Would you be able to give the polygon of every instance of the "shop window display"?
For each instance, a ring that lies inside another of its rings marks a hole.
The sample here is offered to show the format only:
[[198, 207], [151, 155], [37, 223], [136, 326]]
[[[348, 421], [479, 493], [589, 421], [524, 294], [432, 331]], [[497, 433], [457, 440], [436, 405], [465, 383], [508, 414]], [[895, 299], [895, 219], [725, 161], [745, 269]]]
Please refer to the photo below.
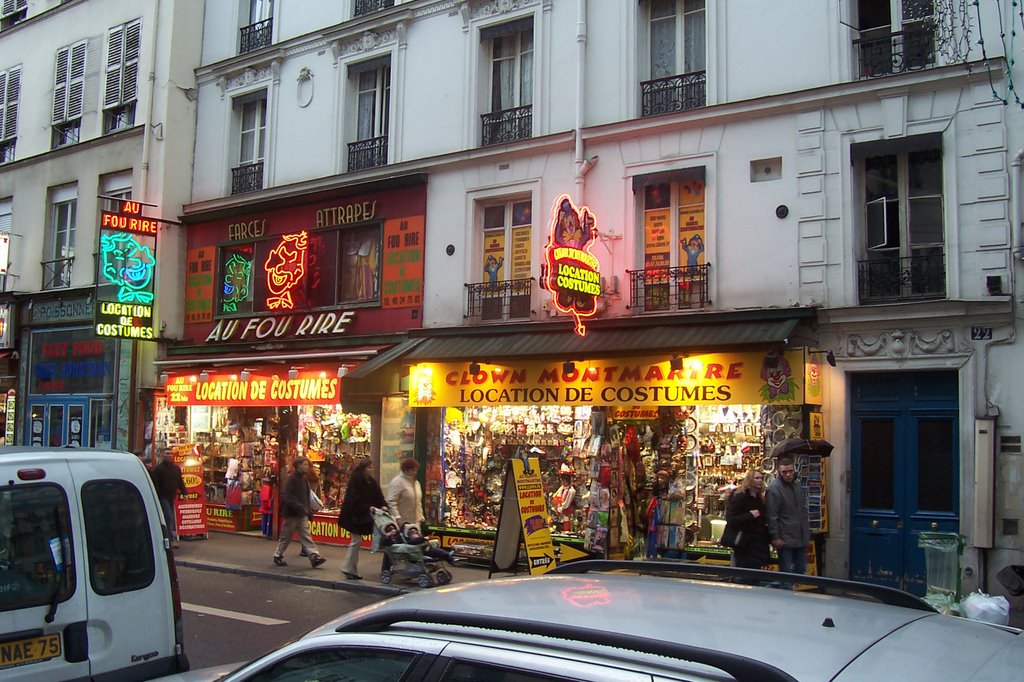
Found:
[[306, 456], [313, 462], [317, 481], [314, 488], [324, 504], [324, 509], [319, 513], [337, 515], [354, 463], [370, 454], [371, 422], [369, 415], [344, 412], [339, 404], [318, 406], [303, 406], [298, 408], [298, 454]]
[[284, 433], [289, 430], [289, 409], [224, 407], [193, 407], [191, 418], [191, 441], [201, 458], [207, 501], [234, 509], [258, 505], [261, 485], [276, 481], [282, 452], [281, 443], [288, 439]]

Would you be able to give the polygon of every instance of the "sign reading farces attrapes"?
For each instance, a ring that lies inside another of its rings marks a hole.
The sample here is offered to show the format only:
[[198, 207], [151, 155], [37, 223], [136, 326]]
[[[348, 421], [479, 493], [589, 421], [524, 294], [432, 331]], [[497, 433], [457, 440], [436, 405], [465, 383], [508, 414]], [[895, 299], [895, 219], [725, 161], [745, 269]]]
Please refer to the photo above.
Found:
[[97, 336], [145, 340], [155, 340], [153, 308], [155, 292], [156, 244], [159, 219], [142, 217], [143, 203], [128, 200], [120, 200], [116, 211], [101, 210], [100, 217], [98, 264], [95, 309], [95, 332]]

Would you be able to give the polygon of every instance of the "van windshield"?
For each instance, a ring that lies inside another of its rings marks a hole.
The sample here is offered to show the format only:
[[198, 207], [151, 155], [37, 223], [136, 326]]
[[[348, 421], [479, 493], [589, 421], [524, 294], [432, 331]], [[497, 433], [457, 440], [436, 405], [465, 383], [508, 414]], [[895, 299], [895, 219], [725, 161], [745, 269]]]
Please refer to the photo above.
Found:
[[70, 549], [68, 502], [61, 487], [52, 484], [42, 483], [0, 487], [0, 612], [54, 603], [65, 600], [73, 593], [75, 585], [75, 571], [69, 560], [73, 555]]

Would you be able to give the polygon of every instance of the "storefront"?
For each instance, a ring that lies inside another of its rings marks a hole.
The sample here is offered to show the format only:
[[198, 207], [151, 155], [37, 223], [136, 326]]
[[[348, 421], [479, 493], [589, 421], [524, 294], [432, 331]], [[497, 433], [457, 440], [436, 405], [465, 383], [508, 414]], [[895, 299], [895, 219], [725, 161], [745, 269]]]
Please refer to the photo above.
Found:
[[[704, 324], [705, 345], [719, 339], [724, 347], [749, 339], [761, 348], [710, 352], [698, 347], [693, 328], [636, 324], [632, 330], [596, 322], [584, 339], [563, 331], [531, 332], [489, 339], [465, 334], [456, 339], [439, 335], [410, 344], [409, 400], [437, 444], [426, 452], [428, 519], [444, 543], [467, 557], [487, 558], [497, 521], [503, 475], [510, 458], [539, 457], [554, 537], [563, 561], [586, 556], [638, 558], [651, 555], [728, 562], [730, 550], [718, 545], [729, 489], [751, 468], [760, 468], [771, 482], [776, 464], [771, 448], [787, 438], [809, 436], [811, 424], [820, 425], [823, 374], [816, 354], [804, 348], [781, 348], [796, 322]], [[813, 531], [827, 532], [824, 461], [817, 457], [800, 457], [797, 468], [809, 497]], [[632, 356], [607, 351], [631, 347], [659, 350]], [[544, 357], [545, 350], [560, 345], [565, 351], [559, 358]], [[657, 471], [664, 470], [663, 483], [655, 489]], [[603, 356], [587, 349], [605, 348]]]

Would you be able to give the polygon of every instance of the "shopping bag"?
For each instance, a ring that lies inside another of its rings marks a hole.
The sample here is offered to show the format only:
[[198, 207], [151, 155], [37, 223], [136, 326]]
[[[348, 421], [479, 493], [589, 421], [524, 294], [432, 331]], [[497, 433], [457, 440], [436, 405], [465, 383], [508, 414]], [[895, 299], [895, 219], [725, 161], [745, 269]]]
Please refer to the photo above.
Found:
[[322, 510], [324, 506], [321, 500], [315, 492], [311, 488], [310, 493], [310, 510], [313, 512], [318, 512]]

